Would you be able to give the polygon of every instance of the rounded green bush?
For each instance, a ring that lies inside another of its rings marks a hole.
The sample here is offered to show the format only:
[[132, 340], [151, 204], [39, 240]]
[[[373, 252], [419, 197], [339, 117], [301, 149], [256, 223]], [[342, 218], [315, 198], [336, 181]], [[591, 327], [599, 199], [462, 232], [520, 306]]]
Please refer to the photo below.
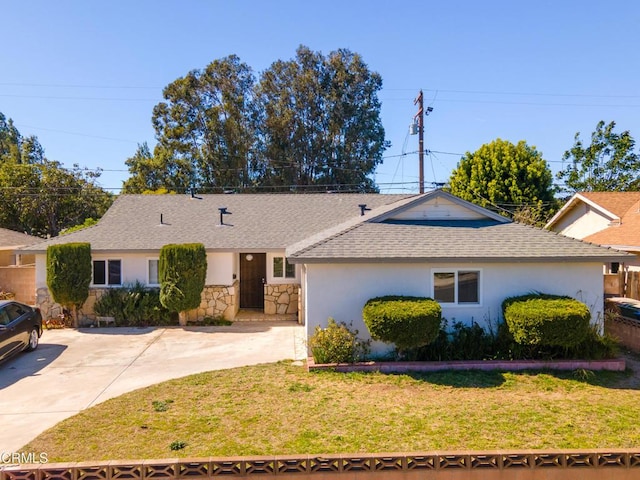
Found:
[[395, 296], [386, 296], [369, 299], [363, 309], [363, 319], [373, 339], [395, 344], [398, 349], [403, 350], [428, 345], [437, 338], [441, 322], [441, 307], [434, 299], [420, 297]]
[[516, 297], [507, 298], [502, 305], [504, 319], [515, 341], [523, 345], [533, 345], [556, 346], [568, 348], [577, 346], [587, 338], [589, 331], [591, 314], [588, 307], [583, 303], [569, 297], [543, 294], [532, 294]]

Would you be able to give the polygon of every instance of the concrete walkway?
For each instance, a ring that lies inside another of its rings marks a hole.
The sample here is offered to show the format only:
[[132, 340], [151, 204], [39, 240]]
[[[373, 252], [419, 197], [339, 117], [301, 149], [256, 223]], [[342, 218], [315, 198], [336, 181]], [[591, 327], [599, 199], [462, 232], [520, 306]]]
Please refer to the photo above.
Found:
[[38, 435], [58, 422], [98, 403], [130, 391], [174, 378], [201, 372], [290, 359], [305, 360], [304, 328], [292, 322], [245, 322], [225, 327], [109, 328], [46, 330], [36, 351], [20, 354], [0, 366], [0, 452], [14, 452]]

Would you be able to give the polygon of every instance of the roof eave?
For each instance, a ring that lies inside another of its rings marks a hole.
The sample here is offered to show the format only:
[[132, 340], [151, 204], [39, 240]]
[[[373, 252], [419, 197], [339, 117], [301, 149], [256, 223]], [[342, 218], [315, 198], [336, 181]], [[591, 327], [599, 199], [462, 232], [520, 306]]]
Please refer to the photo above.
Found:
[[413, 263], [418, 262], [441, 263], [594, 263], [617, 262], [632, 258], [635, 256], [621, 252], [618, 254], [612, 255], [573, 257], [554, 256], [536, 257], [426, 257], [428, 256], [420, 257], [289, 257], [288, 262], [296, 264], [346, 263]]

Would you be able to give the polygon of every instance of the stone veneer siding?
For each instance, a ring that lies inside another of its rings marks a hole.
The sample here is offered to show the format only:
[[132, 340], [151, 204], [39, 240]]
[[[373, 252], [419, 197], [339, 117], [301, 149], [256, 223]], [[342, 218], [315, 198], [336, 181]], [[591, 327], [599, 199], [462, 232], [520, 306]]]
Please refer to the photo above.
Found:
[[[206, 317], [222, 317], [228, 320], [233, 320], [238, 310], [238, 297], [237, 293], [238, 281], [230, 286], [205, 286], [201, 296], [202, 301], [199, 308], [187, 312], [187, 321], [201, 321]], [[36, 296], [36, 306], [41, 309], [43, 320], [54, 318], [62, 313], [62, 307], [53, 301], [47, 287], [37, 289]], [[102, 288], [90, 288], [88, 299], [80, 310], [80, 326], [93, 323], [96, 317], [93, 311], [95, 303], [108, 289]]]
[[206, 317], [222, 317], [227, 320], [233, 320], [239, 308], [238, 297], [238, 280], [232, 286], [205, 286], [201, 296], [201, 303], [198, 308], [187, 312], [187, 321], [201, 321]]
[[264, 287], [264, 314], [294, 314], [298, 313], [298, 303], [300, 284], [266, 284]]

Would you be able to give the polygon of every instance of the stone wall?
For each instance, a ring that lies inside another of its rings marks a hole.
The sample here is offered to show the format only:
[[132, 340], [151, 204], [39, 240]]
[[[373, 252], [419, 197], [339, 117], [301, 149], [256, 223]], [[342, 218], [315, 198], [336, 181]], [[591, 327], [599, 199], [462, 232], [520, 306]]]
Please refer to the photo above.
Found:
[[41, 311], [42, 317], [44, 321], [54, 318], [58, 317], [62, 312], [62, 307], [58, 304], [54, 302], [50, 295], [49, 289], [45, 287], [41, 287], [36, 290], [36, 300], [35, 304]]
[[298, 313], [298, 303], [300, 284], [266, 284], [264, 287], [264, 314], [294, 314]]
[[[201, 321], [206, 317], [222, 317], [228, 320], [233, 320], [238, 310], [238, 281], [231, 286], [205, 286], [201, 296], [201, 304], [199, 308], [187, 312], [187, 321]], [[53, 301], [48, 290], [45, 286], [36, 290], [36, 304], [41, 310], [44, 321], [56, 317], [62, 313], [62, 307]], [[91, 288], [87, 300], [80, 311], [80, 325], [92, 324], [96, 317], [93, 310], [95, 303], [108, 289], [102, 288]]]
[[222, 317], [227, 320], [233, 320], [239, 308], [238, 295], [238, 280], [232, 286], [205, 286], [201, 296], [201, 304], [199, 308], [187, 312], [187, 321], [192, 322], [201, 321], [206, 317]]

